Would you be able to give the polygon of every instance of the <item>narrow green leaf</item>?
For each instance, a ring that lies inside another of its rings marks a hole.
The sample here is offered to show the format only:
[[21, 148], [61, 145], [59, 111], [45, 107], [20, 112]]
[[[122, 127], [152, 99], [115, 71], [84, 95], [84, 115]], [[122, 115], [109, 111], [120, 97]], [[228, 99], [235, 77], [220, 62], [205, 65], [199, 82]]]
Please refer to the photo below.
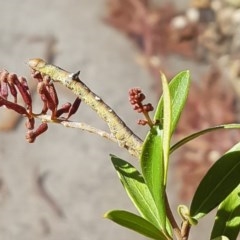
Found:
[[236, 151], [236, 145], [233, 152], [229, 151], [218, 160], [209, 170], [200, 183], [196, 191], [191, 204], [190, 210], [190, 214], [192, 218], [198, 219], [202, 217], [208, 213], [218, 205], [237, 187], [240, 182], [240, 151]]
[[169, 158], [170, 138], [171, 122], [171, 103], [169, 90], [167, 81], [166, 77], [162, 74], [163, 96], [163, 102], [164, 106], [163, 111], [163, 130], [161, 130], [159, 126], [153, 126], [149, 132], [145, 141], [143, 145], [141, 157], [141, 166], [144, 178], [152, 194], [159, 212], [160, 219], [162, 226], [163, 231], [166, 232], [166, 224], [168, 224], [167, 229], [170, 229], [170, 227], [166, 217], [165, 197], [165, 193], [167, 177], [168, 166]]
[[166, 186], [168, 169], [169, 159], [170, 140], [171, 138], [171, 118], [172, 114], [171, 107], [171, 102], [169, 89], [167, 80], [165, 76], [165, 75], [162, 74], [161, 79], [162, 79], [163, 95], [163, 140], [163, 149], [164, 169], [164, 186]]
[[161, 225], [157, 207], [156, 206], [152, 195], [150, 191], [145, 182], [143, 177], [137, 169], [129, 163], [117, 157], [112, 155], [111, 158], [112, 162], [125, 189], [133, 203], [141, 215], [142, 216], [147, 220], [160, 229]]
[[[188, 95], [190, 82], [190, 76], [189, 71], [182, 71], [173, 78], [169, 84], [169, 88], [171, 99], [172, 113], [171, 130], [171, 134], [173, 133], [175, 129], [181, 114], [182, 110], [184, 107]], [[158, 121], [162, 122], [163, 118], [163, 98], [160, 98], [160, 100], [156, 109], [154, 120], [158, 120]]]
[[227, 153], [230, 152], [240, 151], [240, 142], [239, 142], [233, 146]]
[[211, 236], [211, 238], [215, 238], [215, 237], [224, 235], [225, 236], [232, 240], [237, 239], [238, 233], [239, 235], [240, 225], [240, 185], [238, 185], [238, 187], [234, 189], [231, 193], [219, 206]]
[[228, 130], [233, 129], [238, 129], [240, 128], [240, 124], [222, 124], [224, 125], [220, 125], [205, 129], [190, 135], [184, 138], [175, 144], [171, 147], [170, 152], [171, 153], [179, 148], [183, 145], [190, 141], [207, 133], [209, 133], [213, 131], [220, 130], [224, 130], [224, 129]]
[[[156, 206], [158, 210], [161, 223], [167, 222], [166, 221], [165, 196], [164, 175], [163, 151], [162, 148], [162, 132], [158, 126], [153, 126], [149, 132], [143, 144], [141, 156], [140, 161], [141, 159], [141, 167], [144, 178], [149, 189], [154, 199]], [[162, 224], [163, 227], [166, 224]]]
[[148, 221], [141, 217], [130, 212], [122, 210], [114, 210], [105, 214], [104, 217], [105, 217], [124, 227], [128, 228], [145, 236], [153, 239], [160, 240], [166, 240], [167, 238], [163, 233], [152, 224]]
[[220, 236], [218, 237], [210, 240], [230, 240], [230, 239], [224, 236]]
[[162, 140], [162, 132], [159, 128], [158, 126], [153, 126], [147, 135], [147, 136], [143, 144], [142, 149], [140, 161], [141, 161], [141, 167], [144, 178], [148, 186], [152, 193], [156, 198], [159, 194], [159, 190], [163, 189], [164, 169], [163, 157]]

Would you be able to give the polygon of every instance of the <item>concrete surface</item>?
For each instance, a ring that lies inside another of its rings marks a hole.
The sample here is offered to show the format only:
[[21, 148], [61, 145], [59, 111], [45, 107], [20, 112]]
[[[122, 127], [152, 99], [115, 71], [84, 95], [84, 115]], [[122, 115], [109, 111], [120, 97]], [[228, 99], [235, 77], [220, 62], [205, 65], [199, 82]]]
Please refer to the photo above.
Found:
[[[108, 154], [112, 153], [134, 162], [128, 155], [126, 151], [120, 149], [112, 143], [97, 136], [80, 131], [52, 125], [49, 126], [49, 131], [38, 139], [35, 144], [29, 144], [24, 141], [25, 132], [24, 124], [22, 120], [13, 132], [0, 132], [0, 240], [91, 240], [111, 240], [142, 239], [141, 237], [102, 218], [103, 214], [110, 209], [133, 209], [111, 165]], [[129, 41], [121, 34], [102, 23], [101, 19], [104, 14], [104, 1], [75, 0], [61, 1], [10, 0], [1, 2], [0, 29], [0, 67], [29, 77], [29, 71], [24, 61], [33, 57], [46, 57], [48, 36], [56, 38], [54, 63], [70, 71], [81, 70], [81, 78], [111, 106], [115, 109], [128, 125], [143, 137], [147, 129], [137, 126], [136, 122], [139, 116], [132, 111], [128, 99], [127, 93], [130, 87], [138, 86], [144, 89], [149, 101], [156, 103], [156, 97], [151, 91], [152, 79], [148, 72], [134, 62], [137, 51]], [[74, 119], [89, 123], [94, 126], [105, 127], [92, 111], [82, 105], [78, 114]], [[38, 186], [39, 178], [46, 175], [43, 186], [55, 203], [54, 207], [43, 195]], [[62, 103], [73, 99], [72, 93], [60, 87], [59, 96]]]

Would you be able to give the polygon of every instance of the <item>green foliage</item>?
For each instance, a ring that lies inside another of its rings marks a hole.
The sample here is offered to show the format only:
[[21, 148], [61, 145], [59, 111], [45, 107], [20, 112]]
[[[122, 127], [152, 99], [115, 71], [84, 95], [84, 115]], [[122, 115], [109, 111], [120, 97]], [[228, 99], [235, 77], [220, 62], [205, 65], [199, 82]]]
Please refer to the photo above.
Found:
[[234, 152], [229, 152], [222, 156], [210, 169], [204, 177], [198, 187], [192, 201], [190, 209], [190, 213], [192, 218], [199, 219], [204, 216], [216, 207], [237, 187], [240, 182], [240, 151], [232, 151]]
[[154, 125], [150, 129], [143, 143], [140, 159], [140, 171], [126, 161], [115, 156], [111, 156], [112, 162], [125, 190], [139, 213], [139, 215], [123, 210], [113, 210], [105, 214], [105, 217], [123, 226], [152, 239], [173, 239], [173, 232], [177, 240], [188, 239], [189, 230], [191, 225], [195, 225], [203, 217], [218, 206], [218, 210], [211, 236], [211, 240], [232, 240], [237, 239], [240, 227], [240, 144], [237, 144], [220, 158], [209, 170], [200, 183], [193, 197], [190, 208], [181, 204], [178, 210], [183, 222], [181, 230], [176, 222], [169, 206], [166, 192], [169, 158], [171, 153], [188, 142], [204, 134], [221, 129], [227, 129], [240, 128], [240, 124], [225, 124], [202, 130], [184, 138], [171, 147], [170, 142], [185, 104], [189, 90], [190, 78], [188, 71], [183, 71], [174, 77], [169, 85], [164, 75], [161, 76], [162, 82], [163, 94], [160, 99], [154, 115]]
[[238, 185], [219, 206], [214, 225], [211, 235], [211, 239], [216, 237], [225, 235], [224, 236], [228, 237], [228, 239], [237, 239], [238, 233], [239, 235], [240, 223], [240, 185]]
[[218, 237], [211, 240], [228, 240], [230, 239], [224, 236], [222, 236]]
[[[169, 84], [169, 88], [171, 99], [171, 109], [172, 113], [171, 130], [171, 134], [174, 132], [182, 111], [186, 102], [187, 96], [188, 96], [190, 81], [190, 76], [189, 71], [182, 71], [173, 78]], [[163, 121], [163, 110], [164, 106], [163, 101], [163, 95], [160, 99], [155, 112], [154, 118], [155, 122], [157, 120], [161, 122]]]
[[163, 179], [164, 173], [163, 150], [162, 145], [162, 132], [157, 125], [151, 129], [148, 134], [144, 142], [142, 150], [141, 159], [141, 167], [143, 176], [146, 183], [146, 186], [151, 194], [154, 200], [162, 225], [163, 230], [166, 221], [165, 200], [165, 192], [164, 177]]
[[143, 217], [147, 220], [151, 222], [156, 228], [160, 228], [161, 227], [161, 223], [160, 223], [158, 211], [154, 201], [151, 193], [149, 189], [145, 183], [144, 179], [140, 172], [133, 166], [129, 163], [115, 156], [111, 156], [112, 162], [125, 189], [130, 198], [140, 214]]
[[163, 150], [164, 168], [164, 173], [163, 177], [164, 181], [164, 186], [166, 186], [168, 169], [169, 157], [169, 153], [171, 136], [172, 124], [171, 126], [172, 118], [172, 111], [174, 104], [171, 105], [171, 99], [170, 92], [166, 77], [163, 75], [162, 74], [162, 78], [163, 98], [163, 133], [162, 140], [163, 144], [162, 146]]
[[238, 129], [240, 128], [240, 124], [222, 124], [224, 125], [220, 125], [208, 128], [194, 133], [184, 138], [172, 146], [170, 150], [171, 153], [179, 148], [190, 141], [205, 134], [218, 130], [225, 130], [234, 129]]
[[115, 210], [109, 212], [105, 214], [105, 217], [123, 226], [139, 233], [147, 237], [158, 240], [165, 240], [166, 238], [163, 233], [148, 221], [145, 219], [133, 213], [121, 210]]

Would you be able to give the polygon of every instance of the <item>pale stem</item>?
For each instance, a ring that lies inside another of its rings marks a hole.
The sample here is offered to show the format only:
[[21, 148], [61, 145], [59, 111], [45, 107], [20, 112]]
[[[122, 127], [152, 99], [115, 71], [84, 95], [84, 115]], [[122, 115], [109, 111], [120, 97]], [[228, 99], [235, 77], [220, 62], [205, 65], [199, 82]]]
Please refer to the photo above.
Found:
[[52, 123], [63, 125], [65, 127], [75, 128], [92, 133], [96, 134], [107, 139], [116, 143], [117, 143], [117, 141], [113, 135], [111, 134], [96, 128], [89, 125], [85, 123], [81, 122], [75, 122], [67, 120], [66, 121], [63, 117], [62, 119], [60, 118], [52, 120], [50, 115], [39, 115], [35, 114], [37, 115], [33, 115], [34, 117], [42, 120], [43, 122]]
[[128, 150], [130, 154], [138, 158], [140, 157], [141, 150], [142, 146], [142, 140], [132, 132], [114, 111], [98, 96], [93, 92], [80, 80], [79, 76], [79, 72], [75, 73], [71, 73], [64, 70], [56, 66], [49, 64], [45, 63], [42, 59], [32, 59], [27, 63], [32, 69], [39, 72], [43, 75], [46, 75], [50, 77], [52, 81], [61, 83], [69, 89], [85, 103], [95, 111], [101, 119], [103, 119], [107, 124], [111, 133], [117, 141], [120, 147], [124, 147]]

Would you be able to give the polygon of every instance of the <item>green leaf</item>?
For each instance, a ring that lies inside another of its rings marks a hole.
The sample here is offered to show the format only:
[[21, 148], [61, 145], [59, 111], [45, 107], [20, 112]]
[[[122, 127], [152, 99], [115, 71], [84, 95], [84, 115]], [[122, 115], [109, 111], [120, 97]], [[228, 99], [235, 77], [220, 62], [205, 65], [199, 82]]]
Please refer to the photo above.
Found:
[[[190, 82], [190, 76], [189, 71], [182, 71], [173, 78], [169, 84], [169, 88], [171, 99], [172, 112], [171, 131], [171, 136], [175, 129], [181, 114], [182, 110], [184, 107], [188, 95]], [[163, 98], [161, 97], [157, 106], [154, 118], [154, 120], [158, 120], [158, 121], [162, 122], [163, 118]]]
[[224, 236], [220, 236], [218, 237], [210, 240], [228, 240], [230, 239]]
[[240, 182], [240, 151], [236, 151], [236, 145], [231, 152], [231, 150], [221, 157], [209, 170], [200, 183], [196, 191], [191, 204], [190, 210], [190, 214], [192, 218], [198, 219], [202, 217], [208, 213], [217, 206], [237, 187]]
[[223, 235], [228, 237], [228, 238], [232, 240], [237, 239], [238, 233], [239, 235], [240, 225], [240, 185], [238, 185], [238, 187], [234, 189], [231, 193], [219, 206], [211, 236], [211, 238], [215, 238], [215, 237]]
[[219, 130], [223, 130], [238, 129], [240, 128], [240, 124], [222, 124], [224, 125], [220, 125], [205, 129], [198, 132], [196, 132], [184, 138], [175, 144], [171, 147], [170, 152], [171, 153], [179, 148], [183, 145], [196, 138], [207, 133], [209, 133], [213, 131]]
[[114, 210], [105, 214], [104, 217], [105, 217], [111, 220], [124, 227], [128, 228], [145, 236], [153, 239], [160, 240], [166, 240], [167, 238], [163, 233], [152, 224], [148, 221], [141, 217], [130, 212], [122, 210]]
[[169, 89], [167, 80], [165, 76], [165, 75], [162, 74], [161, 79], [162, 79], [163, 95], [163, 149], [164, 169], [164, 184], [166, 187], [168, 169], [169, 157], [170, 142], [171, 136], [171, 118], [172, 114], [171, 107], [171, 102]]
[[[143, 144], [141, 156], [140, 161], [141, 159], [141, 167], [144, 178], [149, 189], [154, 199], [159, 215], [161, 223], [165, 223], [166, 221], [165, 197], [164, 175], [163, 151], [162, 148], [162, 132], [158, 126], [153, 126], [149, 132]], [[162, 224], [164, 230], [164, 227], [165, 224]]]
[[163, 156], [162, 141], [162, 132], [158, 126], [153, 126], [150, 130], [143, 144], [142, 148], [141, 157], [140, 159], [142, 172], [147, 185], [152, 193], [155, 199], [157, 199], [159, 195], [159, 190], [163, 188], [164, 170]]
[[137, 169], [129, 163], [117, 157], [112, 155], [111, 158], [112, 162], [125, 189], [130, 198], [135, 206], [139, 212], [143, 217], [154, 225], [159, 229], [161, 228], [161, 225], [157, 207], [156, 206], [152, 195], [150, 191], [145, 182], [143, 177]]
[[[165, 193], [167, 177], [169, 157], [170, 140], [171, 120], [171, 103], [169, 90], [167, 81], [165, 76], [162, 74], [163, 96], [163, 101], [164, 105], [163, 112], [163, 130], [160, 129], [160, 126], [153, 126], [150, 130], [145, 140], [142, 148], [141, 159], [141, 166], [142, 170], [146, 183], [152, 194], [159, 212], [160, 219], [162, 226], [163, 231], [166, 232], [166, 224], [168, 224], [167, 229], [171, 229], [166, 216], [165, 197]], [[170, 236], [172, 234], [169, 232]]]

